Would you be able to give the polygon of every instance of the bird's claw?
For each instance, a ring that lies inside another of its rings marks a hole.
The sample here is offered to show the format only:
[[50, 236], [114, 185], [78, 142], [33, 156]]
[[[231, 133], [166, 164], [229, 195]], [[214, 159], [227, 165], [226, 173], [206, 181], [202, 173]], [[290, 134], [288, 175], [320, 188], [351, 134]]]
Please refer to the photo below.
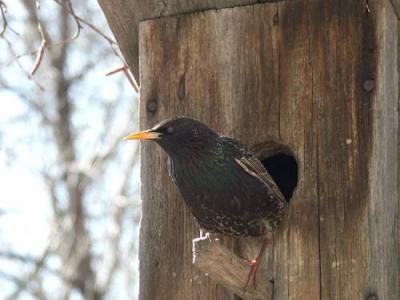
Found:
[[198, 241], [208, 239], [211, 241], [210, 233], [208, 232], [207, 231], [204, 235], [204, 232], [201, 228], [200, 230], [200, 236], [198, 238], [194, 239], [194, 240]]
[[244, 260], [246, 263], [247, 264], [251, 267], [252, 267], [256, 264], [257, 260], [255, 259], [250, 260], [248, 259], [244, 259]]

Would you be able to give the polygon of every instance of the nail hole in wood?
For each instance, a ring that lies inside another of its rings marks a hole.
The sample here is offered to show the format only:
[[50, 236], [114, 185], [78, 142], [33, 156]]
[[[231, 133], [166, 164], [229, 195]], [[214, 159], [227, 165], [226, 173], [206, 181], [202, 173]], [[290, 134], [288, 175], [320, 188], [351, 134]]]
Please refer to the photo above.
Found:
[[156, 98], [151, 98], [153, 99], [149, 99], [149, 101], [147, 103], [146, 107], [147, 111], [151, 113], [155, 113], [156, 112], [158, 107], [157, 100]]
[[261, 161], [281, 191], [287, 202], [289, 202], [292, 197], [298, 182], [298, 165], [297, 161], [289, 147], [285, 145], [273, 142], [268, 142], [256, 146], [253, 150]]
[[366, 299], [369, 300], [378, 300], [378, 296], [374, 293], [369, 293], [371, 294], [367, 295]]

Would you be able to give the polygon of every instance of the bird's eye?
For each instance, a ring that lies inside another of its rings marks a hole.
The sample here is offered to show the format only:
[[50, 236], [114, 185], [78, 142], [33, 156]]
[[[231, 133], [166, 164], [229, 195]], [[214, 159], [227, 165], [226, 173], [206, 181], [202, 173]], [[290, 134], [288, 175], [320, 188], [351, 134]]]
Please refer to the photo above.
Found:
[[167, 129], [167, 133], [172, 134], [173, 132], [174, 131], [172, 126], [169, 126]]

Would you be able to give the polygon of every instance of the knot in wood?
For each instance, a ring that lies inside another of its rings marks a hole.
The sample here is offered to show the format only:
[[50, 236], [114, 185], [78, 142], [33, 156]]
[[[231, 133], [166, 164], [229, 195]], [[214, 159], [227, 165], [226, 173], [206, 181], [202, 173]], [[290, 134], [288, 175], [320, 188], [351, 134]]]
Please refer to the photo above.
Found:
[[366, 92], [371, 92], [375, 87], [375, 81], [370, 79], [364, 82], [363, 87]]
[[147, 103], [146, 107], [147, 111], [152, 113], [156, 112], [158, 105], [156, 100], [152, 99], [150, 99]]

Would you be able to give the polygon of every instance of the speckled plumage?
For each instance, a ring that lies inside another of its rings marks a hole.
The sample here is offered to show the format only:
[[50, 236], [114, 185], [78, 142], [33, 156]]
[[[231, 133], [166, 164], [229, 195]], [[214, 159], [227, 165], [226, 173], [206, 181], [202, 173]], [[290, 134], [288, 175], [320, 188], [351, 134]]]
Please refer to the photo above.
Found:
[[220, 136], [198, 121], [184, 117], [167, 120], [154, 127], [149, 131], [159, 133], [159, 138], [155, 140], [167, 153], [170, 159], [170, 174], [199, 225], [208, 231], [215, 232], [237, 237], [265, 235], [268, 230], [273, 230], [283, 217], [286, 204], [284, 197], [262, 164], [252, 152], [235, 140]]

